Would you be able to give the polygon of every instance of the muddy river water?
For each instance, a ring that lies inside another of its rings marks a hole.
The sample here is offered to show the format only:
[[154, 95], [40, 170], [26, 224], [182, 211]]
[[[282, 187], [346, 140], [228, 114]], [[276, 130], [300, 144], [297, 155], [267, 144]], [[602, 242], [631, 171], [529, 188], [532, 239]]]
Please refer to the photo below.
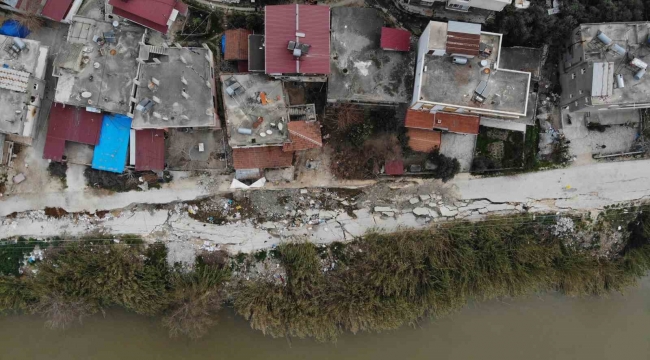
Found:
[[615, 294], [605, 298], [571, 299], [551, 295], [513, 300], [469, 304], [464, 310], [446, 318], [422, 324], [418, 327], [377, 334], [345, 335], [335, 344], [324, 344], [306, 340], [294, 340], [290, 343], [283, 339], [272, 339], [250, 329], [247, 323], [230, 311], [224, 311], [219, 324], [210, 334], [200, 341], [169, 339], [159, 320], [118, 312], [109, 312], [105, 317], [97, 316], [65, 332], [45, 330], [39, 317], [15, 316], [0, 318], [0, 359], [22, 360], [27, 359], [160, 359], [265, 359], [371, 359], [375, 360], [414, 359], [590, 359], [648, 359], [650, 355], [650, 278], [646, 278], [637, 287], [630, 289], [623, 295]]

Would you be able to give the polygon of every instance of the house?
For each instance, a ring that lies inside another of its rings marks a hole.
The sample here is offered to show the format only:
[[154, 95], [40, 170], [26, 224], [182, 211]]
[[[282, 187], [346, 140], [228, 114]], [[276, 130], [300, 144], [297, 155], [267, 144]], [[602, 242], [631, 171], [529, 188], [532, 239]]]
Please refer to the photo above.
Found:
[[129, 101], [131, 111], [128, 115], [133, 118], [132, 127], [136, 129], [199, 128], [220, 128], [219, 118], [216, 111], [216, 99], [215, 74], [212, 51], [206, 46], [190, 48], [178, 47], [162, 47], [146, 45], [140, 45], [140, 49], [137, 59], [138, 65], [137, 78], [133, 98]]
[[138, 57], [140, 44], [144, 41], [145, 30], [139, 26], [120, 24], [116, 27], [109, 23], [76, 17], [67, 34], [67, 41], [63, 44], [54, 61], [53, 68], [53, 76], [58, 77], [54, 101], [61, 104], [85, 108], [90, 111], [98, 112], [102, 111], [125, 115], [131, 112], [131, 98], [134, 93], [134, 80], [138, 72]]
[[322, 147], [320, 124], [315, 119], [315, 112], [313, 104], [294, 107], [288, 105], [288, 98], [282, 81], [270, 79], [266, 75], [250, 73], [251, 74], [224, 74], [220, 76], [222, 83], [228, 141], [232, 150], [233, 164], [237, 179], [258, 178], [262, 176], [265, 169], [287, 168], [292, 166], [294, 152]]
[[49, 48], [36, 41], [0, 35], [0, 61], [3, 65], [0, 69], [0, 123], [0, 134], [4, 134], [3, 141], [16, 142], [27, 145], [31, 145], [37, 126], [42, 100], [44, 96], [45, 86], [44, 78]]
[[462, 23], [450, 21], [448, 24], [431, 21], [418, 41], [418, 52], [413, 96], [409, 109], [416, 111], [435, 113], [440, 120], [438, 113], [448, 113], [488, 117], [493, 119], [510, 120], [524, 119], [530, 115], [528, 111], [531, 72], [501, 68], [500, 63], [502, 34], [482, 32], [479, 24]]
[[328, 102], [333, 103], [349, 102], [378, 105], [395, 105], [409, 102], [413, 81], [415, 58], [415, 52], [411, 50], [411, 37], [408, 31], [384, 27], [384, 18], [379, 10], [369, 8], [337, 7], [332, 9], [332, 26], [331, 39], [332, 53], [329, 61], [331, 70], [327, 91]]
[[644, 76], [650, 59], [647, 54], [648, 40], [650, 33], [650, 22], [582, 24], [573, 31], [567, 40], [564, 53], [560, 64], [560, 82], [562, 89], [560, 104], [564, 111], [587, 113], [597, 110], [599, 115], [604, 110], [640, 109], [650, 107], [650, 79]]
[[94, 146], [98, 145], [103, 121], [103, 115], [99, 113], [87, 111], [82, 108], [54, 103], [50, 110], [46, 138], [43, 155], [44, 159], [60, 162], [66, 160], [65, 152], [67, 142], [72, 142]]
[[502, 11], [506, 6], [511, 4], [511, 0], [401, 0], [402, 3], [407, 5], [430, 8], [442, 2], [447, 10], [450, 10], [464, 12], [469, 12], [471, 8], [495, 11]]
[[23, 14], [34, 14], [57, 22], [70, 23], [82, 4], [83, 0], [45, 0], [41, 1], [33, 0], [4, 0], [0, 2], [0, 8], [11, 11]]
[[164, 34], [169, 34], [174, 22], [178, 20], [178, 16], [188, 17], [188, 6], [178, 0], [107, 0], [105, 4], [105, 20], [109, 22], [118, 21], [125, 19]]
[[264, 45], [265, 57], [265, 73], [275, 78], [288, 81], [325, 82], [330, 71], [330, 6], [290, 4], [292, 5], [277, 5], [265, 7], [265, 41]]
[[224, 60], [237, 62], [238, 72], [248, 72], [249, 67], [248, 63], [249, 53], [249, 38], [252, 33], [252, 31], [245, 29], [232, 29], [230, 30], [226, 30], [224, 34], [225, 42], [221, 42], [225, 44], [224, 55]]

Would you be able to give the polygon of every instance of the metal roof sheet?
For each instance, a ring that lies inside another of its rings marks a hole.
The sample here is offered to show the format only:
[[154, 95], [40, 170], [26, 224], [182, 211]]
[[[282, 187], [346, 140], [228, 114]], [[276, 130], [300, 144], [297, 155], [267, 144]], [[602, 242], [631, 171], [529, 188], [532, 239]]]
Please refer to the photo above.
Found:
[[65, 146], [65, 141], [70, 141], [92, 145], [96, 145], [99, 141], [100, 132], [102, 127], [103, 115], [86, 111], [85, 109], [71, 106], [65, 106], [54, 103], [50, 110], [48, 123], [48, 127], [43, 158], [61, 162], [64, 154]]
[[454, 32], [468, 34], [480, 35], [481, 31], [481, 26], [480, 24], [460, 22], [454, 21], [448, 21], [447, 28], [447, 32]]
[[384, 27], [382, 27], [381, 32], [381, 48], [387, 50], [406, 51], [410, 51], [410, 43], [411, 33], [406, 30]]
[[64, 19], [71, 7], [73, 0], [48, 0], [42, 10], [41, 15], [56, 21], [60, 21]]
[[105, 115], [103, 119], [103, 124], [99, 142], [94, 151], [94, 155], [92, 161], [92, 168], [107, 171], [119, 173], [123, 172], [126, 164], [131, 124], [132, 120], [128, 117], [123, 115]]
[[[291, 4], [293, 5], [277, 5], [265, 7], [265, 63], [266, 73], [273, 74], [330, 74], [330, 6]], [[308, 53], [297, 60], [287, 48], [289, 41], [297, 41], [311, 46]]]
[[[178, 2], [177, 0], [131, 0], [127, 1], [119, 0], [109, 0], [109, 5], [113, 6], [113, 13], [128, 19], [139, 24], [163, 33], [167, 32], [168, 28], [167, 24]], [[181, 5], [180, 10], [184, 9]]]
[[164, 170], [165, 160], [165, 147], [164, 130], [158, 129], [147, 129], [143, 130], [135, 130], [135, 171], [144, 171], [148, 170], [155, 171], [160, 171]]
[[592, 81], [591, 96], [602, 97], [611, 96], [613, 93], [614, 71], [614, 62], [601, 62], [599, 63], [593, 63], [593, 72]]

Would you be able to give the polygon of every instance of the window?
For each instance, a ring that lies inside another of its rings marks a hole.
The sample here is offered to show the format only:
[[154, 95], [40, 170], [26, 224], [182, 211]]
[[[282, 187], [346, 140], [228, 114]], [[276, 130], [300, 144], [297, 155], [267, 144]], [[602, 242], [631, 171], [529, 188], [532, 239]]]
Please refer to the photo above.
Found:
[[577, 108], [578, 105], [578, 101], [575, 101], [574, 104]]
[[579, 90], [579, 94], [583, 94], [583, 90]]
[[572, 73], [571, 78], [574, 79], [575, 79], [576, 75], [575, 73]]
[[581, 74], [585, 74], [586, 70], [584, 67], [582, 70], [581, 68]]
[[573, 98], [573, 94], [569, 94], [569, 98]]

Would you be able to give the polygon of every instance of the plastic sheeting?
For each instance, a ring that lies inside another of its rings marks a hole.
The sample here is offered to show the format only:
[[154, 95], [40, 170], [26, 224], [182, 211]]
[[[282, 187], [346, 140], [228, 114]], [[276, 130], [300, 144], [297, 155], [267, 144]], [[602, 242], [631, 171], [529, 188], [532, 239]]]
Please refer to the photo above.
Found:
[[15, 37], [24, 38], [30, 34], [30, 32], [28, 28], [22, 25], [16, 20], [6, 20], [0, 28], [0, 34], [3, 35]]

